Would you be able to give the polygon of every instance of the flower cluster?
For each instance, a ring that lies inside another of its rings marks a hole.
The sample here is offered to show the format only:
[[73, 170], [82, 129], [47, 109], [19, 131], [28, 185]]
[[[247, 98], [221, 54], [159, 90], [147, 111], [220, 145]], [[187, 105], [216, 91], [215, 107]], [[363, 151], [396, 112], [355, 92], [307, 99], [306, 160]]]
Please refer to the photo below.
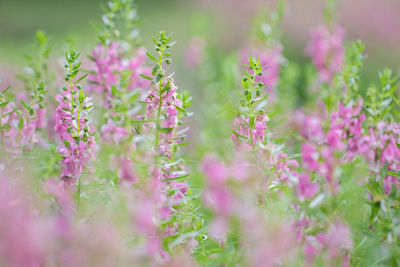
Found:
[[136, 90], [142, 91], [146, 88], [148, 88], [150, 83], [145, 79], [140, 78], [139, 74], [144, 74], [149, 75], [151, 70], [145, 66], [146, 56], [144, 48], [138, 48], [132, 53], [136, 56], [130, 58], [125, 55], [130, 53], [118, 42], [114, 42], [106, 46], [101, 44], [97, 45], [90, 55], [94, 65], [88, 77], [90, 83], [89, 90], [99, 92], [103, 97], [105, 107], [112, 107], [112, 102], [114, 94], [113, 89], [116, 85], [118, 88], [121, 82], [122, 81], [126, 83], [125, 89], [129, 91]]
[[[47, 68], [49, 51], [46, 36], [40, 32], [36, 36], [38, 54], [28, 58], [27, 74], [21, 77], [26, 93], [19, 91], [18, 84], [0, 89], [0, 261], [2, 266], [294, 266], [398, 266], [400, 256], [400, 139], [398, 79], [390, 69], [384, 69], [379, 76], [380, 87], [374, 84], [367, 87], [360, 73], [363, 66], [363, 43], [355, 42], [343, 51], [343, 31], [339, 28], [324, 26], [315, 31], [307, 51], [315, 64], [304, 68], [291, 60], [291, 53], [282, 54], [279, 25], [283, 17], [284, 4], [278, 4], [278, 9], [256, 23], [256, 34], [248, 46], [227, 57], [210, 42], [205, 50], [204, 40], [194, 37], [187, 51], [188, 68], [178, 75], [168, 74], [180, 70], [172, 64], [171, 48], [174, 44], [171, 36], [162, 31], [153, 39], [155, 52], [149, 53], [141, 46], [137, 27], [138, 15], [132, 0], [110, 0], [103, 16], [104, 27], [99, 27], [99, 42], [88, 56], [92, 61], [88, 74], [81, 73], [80, 54], [74, 49], [65, 56], [66, 76], [59, 94], [53, 97], [53, 79]], [[192, 99], [188, 92], [178, 89], [177, 84], [192, 85], [197, 99], [195, 123], [191, 123]], [[238, 76], [238, 61], [245, 53], [247, 61]], [[186, 72], [195, 70], [195, 81], [187, 81], [193, 76]], [[330, 12], [334, 11], [334, 0], [329, 0]], [[54, 128], [52, 132], [40, 131], [47, 126]], [[93, 99], [86, 94], [86, 88], [93, 93]]]
[[45, 96], [48, 91], [47, 86], [50, 81], [47, 64], [50, 51], [46, 35], [42, 32], [38, 31], [35, 36], [35, 41], [34, 45], [37, 52], [37, 56], [26, 56], [28, 62], [25, 68], [26, 74], [16, 76], [24, 82], [26, 92], [19, 92], [14, 98], [7, 92], [11, 87], [11, 85], [1, 92], [1, 120], [2, 136], [9, 144], [6, 148], [8, 152], [15, 154], [20, 154], [24, 150], [31, 150], [34, 144], [39, 143], [44, 146], [46, 142], [40, 137], [39, 130], [46, 128]]
[[331, 83], [335, 74], [340, 70], [341, 65], [344, 58], [344, 54], [343, 41], [345, 35], [344, 30], [340, 27], [336, 27], [333, 29], [331, 29], [326, 26], [321, 26], [311, 31], [311, 40], [309, 44], [306, 49], [307, 54], [311, 57], [313, 63], [317, 69], [319, 78], [322, 82]]
[[243, 97], [241, 101], [241, 105], [243, 108], [244, 112], [240, 111], [236, 112], [238, 113], [234, 123], [236, 127], [231, 138], [235, 142], [236, 150], [255, 150], [256, 145], [265, 141], [266, 123], [269, 119], [263, 110], [261, 110], [261, 104], [267, 97], [262, 97], [261, 88], [265, 85], [260, 82], [256, 82], [256, 77], [263, 75], [260, 59], [249, 58], [249, 65], [243, 65], [249, 68], [249, 70], [245, 70], [245, 77], [242, 78], [242, 85], [244, 89]]
[[78, 78], [80, 64], [79, 59], [79, 54], [75, 49], [66, 54], [66, 68], [68, 72], [65, 80], [69, 84], [63, 87], [62, 93], [55, 96], [59, 104], [56, 110], [56, 130], [61, 140], [61, 144], [57, 149], [62, 158], [60, 165], [62, 169], [61, 179], [67, 183], [72, 184], [80, 178], [84, 170], [88, 165], [90, 160], [94, 158], [96, 147], [95, 139], [90, 128], [88, 114], [93, 107], [91, 100], [84, 92], [82, 86], [78, 83], [85, 78], [86, 74]]

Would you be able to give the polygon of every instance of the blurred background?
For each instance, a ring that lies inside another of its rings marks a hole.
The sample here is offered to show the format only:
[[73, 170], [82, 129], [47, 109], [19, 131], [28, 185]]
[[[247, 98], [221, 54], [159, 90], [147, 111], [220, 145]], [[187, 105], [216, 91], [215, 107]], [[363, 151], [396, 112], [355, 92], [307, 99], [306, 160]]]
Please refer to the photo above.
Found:
[[[177, 76], [185, 83], [186, 71], [182, 64], [184, 47], [193, 35], [203, 35], [220, 55], [228, 54], [243, 45], [248, 34], [252, 19], [261, 6], [274, 6], [275, 0], [137, 0], [136, 2], [142, 19], [140, 27], [143, 40], [146, 47], [150, 48], [151, 36], [161, 30], [173, 33], [177, 44], [173, 51], [177, 68]], [[52, 37], [54, 43], [61, 45], [67, 42], [71, 42], [85, 53], [89, 51], [97, 41], [96, 32], [90, 23], [101, 23], [102, 5], [105, 1], [93, 0], [0, 0], [0, 75], [11, 80], [14, 73], [20, 72], [24, 62], [23, 53], [28, 52], [35, 32], [40, 29]], [[338, 19], [347, 32], [347, 40], [362, 39], [366, 44], [367, 59], [365, 73], [369, 80], [377, 80], [376, 73], [386, 65], [397, 70], [400, 57], [400, 0], [347, 0], [340, 2]], [[283, 24], [283, 36], [284, 54], [288, 59], [300, 62], [309, 60], [303, 52], [309, 37], [309, 30], [321, 23], [324, 4], [324, 0], [288, 0], [288, 8]], [[54, 51], [52, 56], [61, 56], [63, 51]]]

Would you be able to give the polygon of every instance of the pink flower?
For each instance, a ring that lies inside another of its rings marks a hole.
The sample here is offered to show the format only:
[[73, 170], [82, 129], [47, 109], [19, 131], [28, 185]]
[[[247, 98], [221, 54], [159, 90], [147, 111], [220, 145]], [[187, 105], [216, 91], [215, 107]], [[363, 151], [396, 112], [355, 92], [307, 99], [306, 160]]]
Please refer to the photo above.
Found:
[[[85, 167], [89, 165], [90, 160], [94, 158], [95, 153], [97, 149], [94, 136], [92, 135], [88, 124], [87, 115], [92, 106], [91, 99], [87, 97], [84, 98], [80, 108], [73, 108], [72, 103], [80, 103], [77, 93], [72, 96], [70, 87], [67, 91], [64, 91], [64, 95], [57, 95], [56, 100], [60, 103], [56, 110], [56, 123], [55, 127], [56, 131], [59, 135], [62, 144], [56, 149], [62, 157], [60, 164], [62, 170], [61, 179], [67, 183], [73, 184], [81, 175]], [[77, 92], [77, 88], [72, 88]]]
[[[250, 137], [249, 118], [246, 118], [242, 115], [237, 115], [234, 121], [234, 125], [236, 129], [235, 132], [239, 135], [233, 134], [230, 138], [235, 142], [235, 146], [238, 151], [240, 150], [249, 151], [251, 150], [252, 146], [250, 142]], [[254, 124], [256, 124], [252, 130], [253, 144], [255, 145], [261, 142], [264, 142], [265, 140], [266, 122], [270, 121], [266, 114], [257, 114]]]
[[326, 142], [330, 149], [337, 150], [343, 150], [344, 148], [344, 144], [342, 143], [340, 131], [337, 130], [335, 131], [330, 130], [326, 135]]
[[343, 251], [345, 252], [351, 250], [353, 247], [353, 241], [351, 236], [350, 227], [343, 225], [340, 221], [336, 221], [335, 223], [330, 226], [327, 233], [320, 233], [317, 235], [317, 239], [324, 247], [329, 253], [330, 258], [334, 259], [340, 256]]
[[186, 46], [184, 51], [185, 65], [190, 68], [194, 69], [198, 68], [201, 62], [204, 53], [205, 45], [205, 41], [203, 38], [199, 37], [193, 37]]
[[298, 178], [298, 195], [299, 199], [310, 198], [314, 197], [316, 193], [317, 193], [319, 189], [319, 185], [317, 183], [313, 183], [310, 181], [310, 177], [307, 174], [303, 173], [304, 174], [300, 174]]
[[129, 136], [128, 132], [125, 128], [121, 127], [118, 127], [113, 120], [109, 119], [107, 122], [107, 124], [103, 125], [101, 129], [101, 133], [103, 138], [106, 142], [112, 142], [116, 145], [118, 145], [121, 141], [125, 139]]
[[136, 174], [132, 160], [128, 158], [121, 158], [120, 160], [119, 158], [119, 163], [120, 167], [118, 175], [119, 175], [121, 183], [126, 182], [130, 184], [135, 182], [137, 179], [137, 174]]
[[319, 166], [320, 167], [318, 162], [319, 154], [313, 145], [309, 143], [303, 143], [301, 147], [301, 151], [303, 163], [304, 164], [306, 169], [310, 171], [315, 171], [319, 170]]
[[336, 27], [333, 31], [326, 26], [321, 26], [311, 31], [311, 40], [309, 44], [306, 49], [306, 53], [311, 57], [313, 63], [317, 69], [319, 78], [322, 82], [331, 83], [334, 75], [339, 71], [341, 66], [344, 55], [343, 41], [345, 34], [344, 30], [340, 27]]
[[202, 165], [202, 169], [205, 174], [206, 174], [207, 180], [210, 184], [214, 185], [218, 185], [224, 183], [228, 177], [229, 172], [226, 166], [216, 158], [213, 156], [207, 156], [203, 161]]
[[22, 266], [33, 267], [42, 265], [45, 258], [44, 244], [43, 240], [45, 233], [41, 227], [40, 222], [34, 215], [33, 211], [27, 203], [29, 203], [11, 182], [11, 179], [6, 179], [0, 172], [0, 260], [2, 264], [9, 266]]
[[90, 81], [90, 86], [88, 87], [90, 91], [96, 91], [103, 95], [104, 106], [105, 104], [108, 109], [113, 99], [112, 87], [116, 85], [119, 89], [119, 85], [124, 73], [129, 73], [127, 90], [138, 90], [143, 93], [145, 88], [150, 87], [150, 81], [141, 77], [140, 74], [150, 75], [151, 69], [145, 66], [146, 56], [144, 48], [139, 48], [134, 51], [134, 57], [128, 58], [127, 61], [125, 56], [128, 52], [119, 42], [114, 42], [105, 47], [100, 44], [95, 47], [91, 54], [94, 64], [92, 68], [93, 73], [87, 76]]

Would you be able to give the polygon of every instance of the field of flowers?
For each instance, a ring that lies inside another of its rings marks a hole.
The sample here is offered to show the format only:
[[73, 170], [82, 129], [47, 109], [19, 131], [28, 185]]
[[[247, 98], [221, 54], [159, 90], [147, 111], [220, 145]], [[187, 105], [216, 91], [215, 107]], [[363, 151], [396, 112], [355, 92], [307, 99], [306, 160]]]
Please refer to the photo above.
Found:
[[378, 73], [371, 84], [362, 79], [366, 56], [363, 41], [350, 42], [346, 38], [346, 30], [338, 24], [336, 1], [327, 0], [323, 23], [311, 31], [305, 51], [297, 51], [309, 57], [307, 65], [293, 62], [284, 57], [282, 39], [282, 20], [291, 1], [281, 1], [267, 11], [261, 9], [250, 28], [246, 45], [224, 57], [216, 57], [212, 42], [196, 33], [185, 47], [185, 66], [202, 89], [192, 94], [181, 85], [176, 73], [173, 45], [180, 40], [164, 30], [155, 35], [150, 46], [145, 47], [139, 27], [140, 17], [133, 0], [110, 0], [103, 11], [102, 24], [94, 26], [99, 42], [87, 55], [68, 44], [57, 46], [42, 30], [35, 33], [33, 54], [26, 55], [25, 73], [15, 74], [19, 81], [15, 85], [7, 79], [0, 80], [0, 266], [235, 266], [400, 266], [400, 106], [397, 73], [387, 67]]

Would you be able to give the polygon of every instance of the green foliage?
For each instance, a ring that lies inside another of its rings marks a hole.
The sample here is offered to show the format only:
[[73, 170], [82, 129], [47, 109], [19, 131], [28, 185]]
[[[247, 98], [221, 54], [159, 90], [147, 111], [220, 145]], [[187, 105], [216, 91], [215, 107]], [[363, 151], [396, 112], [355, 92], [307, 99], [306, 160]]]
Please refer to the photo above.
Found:
[[118, 41], [122, 41], [128, 45], [133, 45], [137, 44], [139, 35], [139, 31], [138, 26], [140, 19], [138, 14], [133, 0], [113, 0], [107, 3], [107, 7], [103, 7], [103, 11], [104, 13], [102, 17], [103, 23], [103, 27], [96, 25], [93, 26], [98, 30], [99, 34], [98, 38], [104, 45], [108, 45], [112, 42]]
[[365, 46], [360, 40], [352, 43], [346, 50], [346, 54], [345, 61], [343, 65], [340, 79], [345, 85], [344, 89], [347, 94], [345, 100], [347, 103], [350, 99], [354, 99], [354, 96], [358, 94], [359, 88], [360, 74], [364, 63], [365, 57], [363, 53]]
[[254, 21], [253, 26], [253, 35], [260, 41], [267, 44], [272, 46], [276, 45], [279, 41], [281, 34], [281, 30], [280, 25], [283, 19], [286, 8], [286, 1], [279, 1], [276, 8], [273, 12], [269, 12], [265, 9], [261, 11]]
[[368, 89], [366, 93], [366, 97], [365, 104], [366, 109], [375, 123], [385, 119], [390, 113], [393, 107], [392, 103], [394, 99], [393, 94], [397, 91], [398, 85], [398, 77], [393, 75], [392, 71], [389, 69], [385, 69], [379, 74], [380, 80], [380, 87], [377, 88], [375, 85], [371, 85]]

